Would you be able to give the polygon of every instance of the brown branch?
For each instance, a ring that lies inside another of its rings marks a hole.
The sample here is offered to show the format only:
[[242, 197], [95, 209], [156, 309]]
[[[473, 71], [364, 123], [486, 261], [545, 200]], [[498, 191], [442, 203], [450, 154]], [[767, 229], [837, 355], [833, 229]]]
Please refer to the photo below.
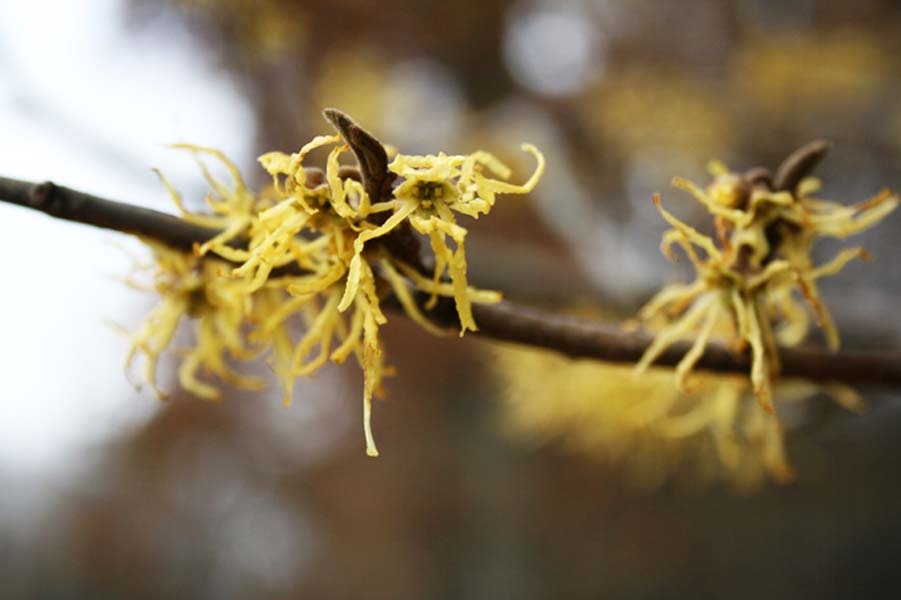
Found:
[[[587, 358], [620, 363], [638, 362], [653, 338], [645, 333], [625, 330], [620, 326], [600, 321], [558, 314], [506, 302], [490, 305], [473, 305], [473, 312], [480, 336], [558, 351], [573, 358]], [[781, 348], [782, 376], [901, 387], [901, 354], [894, 352], [845, 352], [833, 354], [817, 347]], [[748, 373], [750, 369], [750, 356], [736, 352], [719, 343], [710, 343], [696, 368], [710, 371]], [[691, 342], [677, 342], [668, 348], [654, 364], [661, 366], [675, 366], [690, 348]], [[434, 320], [448, 327], [457, 327], [455, 307], [451, 301], [446, 301], [436, 308]]]
[[177, 249], [190, 251], [195, 243], [201, 243], [215, 236], [220, 231], [191, 224], [175, 216], [145, 208], [110, 200], [54, 184], [48, 181], [40, 184], [0, 177], [0, 201], [14, 204], [43, 212], [57, 218], [155, 239]]
[[[560, 315], [507, 302], [492, 305], [480, 304], [472, 306], [479, 336], [557, 351], [575, 358], [588, 358], [629, 364], [639, 359], [652, 339], [645, 333], [625, 331], [617, 325], [586, 319]], [[0, 177], [0, 201], [40, 211], [58, 218], [152, 238], [178, 249], [188, 250], [212, 237], [217, 231], [189, 224], [174, 216], [152, 210], [112, 201], [50, 183], [37, 184]], [[822, 381], [839, 381], [901, 387], [901, 354], [877, 352], [843, 352], [835, 355], [816, 348], [780, 349], [783, 376], [801, 377]], [[696, 366], [701, 370], [748, 373], [750, 363], [747, 355], [735, 352], [721, 344], [711, 343]], [[452, 329], [460, 327], [452, 299], [445, 299], [427, 314], [437, 323]], [[668, 349], [654, 364], [675, 366], [689, 348], [688, 343], [677, 343]], [[396, 302], [388, 301], [385, 306], [398, 309]]]

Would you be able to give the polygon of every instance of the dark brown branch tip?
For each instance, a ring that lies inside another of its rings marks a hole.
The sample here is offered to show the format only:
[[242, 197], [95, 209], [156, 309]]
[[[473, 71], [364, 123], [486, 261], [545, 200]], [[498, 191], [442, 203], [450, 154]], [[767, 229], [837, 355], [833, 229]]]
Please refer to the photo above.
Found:
[[761, 186], [771, 190], [773, 189], [773, 183], [772, 174], [770, 170], [764, 167], [755, 167], [745, 172], [743, 178], [752, 188]]
[[329, 121], [342, 135], [352, 127], [358, 127], [351, 117], [339, 109], [333, 108], [325, 108], [322, 113], [325, 119]]
[[[347, 114], [337, 109], [328, 108], [323, 111], [324, 117], [336, 128], [354, 152], [359, 165], [359, 171], [353, 174], [355, 179], [361, 180], [367, 193], [374, 202], [385, 201], [391, 198], [391, 187], [395, 178], [394, 174], [388, 171], [388, 158], [384, 146], [370, 133], [363, 129]], [[387, 249], [389, 253], [415, 267], [419, 271], [427, 275], [427, 268], [423, 263], [420, 250], [420, 242], [407, 222], [402, 224], [379, 242]], [[383, 222], [388, 216], [388, 212], [373, 216], [371, 221], [376, 223]], [[345, 166], [339, 172], [339, 176], [350, 174]]]
[[385, 200], [390, 194], [390, 184], [393, 179], [388, 170], [388, 159], [386, 150], [380, 141], [370, 133], [362, 128], [350, 117], [345, 113], [335, 108], [328, 108], [323, 111], [323, 115], [341, 135], [350, 147], [358, 162], [364, 188], [374, 203]]
[[831, 142], [822, 139], [813, 141], [799, 148], [793, 152], [782, 162], [777, 170], [774, 182], [776, 191], [787, 191], [793, 193], [800, 182], [813, 171], [831, 149]]

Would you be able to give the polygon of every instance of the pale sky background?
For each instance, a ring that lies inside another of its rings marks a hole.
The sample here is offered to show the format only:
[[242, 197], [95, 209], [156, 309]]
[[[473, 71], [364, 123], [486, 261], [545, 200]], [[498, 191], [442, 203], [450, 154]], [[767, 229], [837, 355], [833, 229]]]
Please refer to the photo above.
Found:
[[[205, 59], [203, 50], [175, 25], [165, 44], [124, 28], [122, 0], [0, 2], [0, 175], [39, 181], [46, 179], [116, 199], [171, 210], [168, 198], [149, 167], [160, 167], [182, 188], [200, 185], [196, 168], [189, 156], [165, 146], [181, 140], [220, 148], [246, 168], [252, 161], [253, 120], [251, 110], [230, 80]], [[148, 390], [137, 392], [129, 384], [122, 366], [128, 342], [107, 323], [114, 321], [135, 329], [154, 299], [125, 287], [115, 279], [127, 273], [131, 262], [121, 246], [140, 253], [140, 243], [126, 236], [70, 224], [0, 203], [0, 260], [4, 275], [0, 305], [0, 360], [4, 393], [0, 403], [0, 480], [22, 482], [39, 497], [42, 486], [59, 484], [76, 475], [91, 447], [123, 429], [146, 421], [160, 405]]]

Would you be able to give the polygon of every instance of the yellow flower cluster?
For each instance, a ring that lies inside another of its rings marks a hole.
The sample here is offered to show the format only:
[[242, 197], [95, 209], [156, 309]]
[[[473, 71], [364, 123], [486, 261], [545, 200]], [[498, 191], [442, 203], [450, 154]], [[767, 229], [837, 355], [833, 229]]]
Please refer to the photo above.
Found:
[[[454, 298], [462, 332], [476, 329], [470, 304], [500, 301], [500, 293], [470, 288], [466, 277], [465, 228], [457, 223], [455, 212], [476, 218], [489, 212], [498, 194], [531, 192], [544, 170], [544, 157], [531, 145], [522, 146], [539, 164], [525, 185], [508, 184], [509, 170], [492, 155], [480, 151], [466, 156], [396, 156], [384, 172], [386, 187], [375, 198], [367, 191], [366, 164], [357, 169], [340, 165], [341, 155], [354, 147], [340, 135], [318, 136], [292, 155], [273, 151], [260, 157], [260, 163], [273, 178], [273, 190], [258, 196], [247, 188], [234, 164], [216, 150], [194, 146], [182, 146], [198, 155], [211, 155], [223, 163], [232, 176], [231, 185], [219, 181], [199, 162], [211, 189], [206, 201], [213, 214], [197, 214], [187, 211], [178, 192], [161, 176], [185, 221], [220, 232], [195, 248], [191, 255], [155, 246], [161, 303], [134, 338], [131, 356], [140, 349], [148, 356], [147, 379], [152, 382], [157, 357], [167, 347], [182, 315], [199, 316], [196, 345], [181, 365], [181, 381], [186, 388], [205, 397], [216, 397], [215, 390], [194, 377], [200, 367], [243, 387], [258, 387], [258, 381], [229, 375], [224, 355], [242, 360], [271, 350], [273, 367], [290, 401], [294, 377], [313, 373], [329, 360], [341, 364], [352, 352], [364, 370], [364, 430], [368, 455], [378, 455], [370, 427], [371, 397], [380, 394], [382, 377], [387, 374], [377, 328], [387, 321], [380, 302], [391, 291], [408, 316], [434, 334], [444, 333], [425, 317], [413, 295], [417, 291], [431, 296], [425, 308], [433, 307], [439, 296]], [[415, 251], [399, 256], [381, 242], [398, 235], [414, 239]], [[428, 237], [435, 256], [430, 273], [420, 259], [415, 231]], [[308, 153], [320, 147], [331, 147], [324, 171], [303, 165]], [[298, 316], [306, 325], [304, 334], [294, 342], [289, 321]]]
[[[516, 440], [526, 443], [559, 443], [572, 450], [620, 466], [629, 482], [643, 489], [655, 488], [671, 477], [699, 483], [722, 481], [734, 484], [739, 490], [750, 491], [763, 484], [768, 476], [779, 482], [788, 482], [794, 474], [785, 451], [783, 424], [767, 415], [755, 401], [743, 376], [698, 373], [690, 392], [673, 387], [671, 370], [653, 369], [637, 378], [628, 366], [573, 360], [546, 352], [506, 346], [496, 350], [492, 364], [502, 382], [502, 424]], [[800, 381], [780, 382], [777, 391], [780, 402], [798, 402], [822, 392], [849, 410], [860, 411], [863, 403], [854, 391], [839, 385], [820, 386]]]
[[709, 167], [715, 181], [705, 189], [677, 177], [673, 185], [686, 190], [711, 213], [716, 227], [716, 240], [687, 225], [661, 207], [659, 195], [653, 200], [666, 221], [673, 227], [663, 235], [661, 250], [672, 259], [674, 246], [680, 246], [698, 273], [693, 283], [667, 285], [639, 311], [642, 320], [663, 325], [636, 368], [641, 373], [675, 340], [694, 335], [694, 343], [676, 368], [677, 381], [684, 390], [689, 374], [703, 353], [709, 339], [719, 326], [727, 329], [738, 350], [750, 347], [752, 361], [750, 381], [762, 407], [773, 413], [771, 381], [779, 372], [778, 344], [794, 347], [804, 339], [810, 326], [804, 302], [809, 305], [832, 350], [837, 350], [839, 341], [835, 326], [818, 293], [817, 279], [837, 273], [853, 258], [868, 256], [861, 247], [846, 248], [825, 264], [815, 266], [811, 257], [813, 242], [822, 237], [844, 238], [873, 226], [898, 206], [898, 197], [887, 191], [859, 204], [847, 206], [815, 198], [820, 185], [815, 178], [806, 178], [787, 189], [775, 189], [768, 176], [758, 170], [743, 174], [733, 173], [717, 162]]
[[[159, 397], [166, 397], [156, 383], [156, 368], [160, 355], [170, 346], [182, 317], [188, 316], [196, 321], [196, 339], [193, 347], [184, 352], [178, 375], [181, 386], [200, 397], [214, 400], [219, 398], [218, 390], [198, 377], [199, 371], [210, 373], [236, 386], [252, 389], [260, 389], [264, 382], [256, 377], [237, 374], [227, 364], [226, 355], [245, 360], [257, 356], [242, 335], [242, 327], [246, 317], [243, 291], [232, 282], [217, 276], [223, 267], [223, 263], [202, 260], [195, 256], [177, 251], [152, 240], [143, 240], [152, 250], [155, 260], [152, 269], [152, 283], [148, 288], [161, 296], [161, 301], [145, 319], [144, 323], [131, 337], [132, 344], [126, 360], [127, 367], [131, 365], [139, 351], [146, 356], [145, 379]], [[131, 281], [132, 286], [146, 289], [144, 285]]]

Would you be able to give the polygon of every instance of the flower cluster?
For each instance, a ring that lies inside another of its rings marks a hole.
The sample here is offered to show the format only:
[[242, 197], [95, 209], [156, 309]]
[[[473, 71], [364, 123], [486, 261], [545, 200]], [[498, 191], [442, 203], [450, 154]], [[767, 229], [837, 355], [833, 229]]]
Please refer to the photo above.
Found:
[[[698, 373], [690, 392], [673, 387], [671, 370], [653, 368], [638, 379], [628, 366], [576, 360], [536, 350], [504, 346], [494, 351], [492, 365], [502, 384], [501, 417], [504, 428], [517, 442], [531, 444], [554, 444], [620, 468], [627, 482], [641, 489], [653, 489], [670, 479], [701, 484], [724, 482], [741, 491], [753, 491], [770, 478], [781, 483], [792, 480], [793, 473], [784, 442], [786, 426], [760, 409], [743, 376]], [[852, 389], [837, 384], [821, 385], [800, 381], [783, 381], [774, 389], [781, 403], [797, 405], [795, 424], [806, 422], [804, 400], [824, 393], [845, 409], [860, 411], [864, 403]]]
[[[241, 359], [252, 359], [256, 354], [242, 335], [242, 327], [246, 318], [245, 307], [250, 308], [242, 291], [231, 282], [218, 276], [224, 264], [214, 261], [206, 261], [150, 240], [143, 240], [152, 250], [154, 257], [150, 286], [130, 279], [131, 286], [156, 292], [162, 300], [145, 319], [144, 323], [131, 337], [132, 344], [125, 365], [130, 366], [140, 351], [146, 356], [145, 379], [159, 397], [166, 397], [156, 383], [156, 368], [160, 355], [170, 346], [183, 316], [196, 320], [196, 340], [193, 347], [184, 352], [178, 375], [181, 386], [200, 397], [214, 400], [219, 398], [219, 390], [199, 378], [199, 371], [208, 372], [236, 386], [258, 390], [264, 385], [260, 378], [235, 373], [227, 364], [226, 355]], [[264, 303], [257, 303], [258, 310]]]
[[815, 145], [787, 160], [774, 180], [765, 170], [755, 169], [745, 174], [731, 172], [718, 162], [709, 167], [715, 181], [705, 189], [677, 177], [673, 185], [688, 191], [713, 217], [717, 239], [704, 235], [664, 210], [657, 195], [653, 202], [672, 228], [663, 235], [661, 250], [672, 259], [674, 246], [680, 247], [698, 272], [693, 283], [667, 285], [639, 311], [641, 320], [663, 325], [636, 367], [639, 372], [647, 368], [662, 352], [680, 338], [694, 335], [694, 342], [676, 368], [676, 377], [682, 389], [711, 336], [720, 328], [728, 332], [739, 351], [751, 348], [751, 384], [763, 409], [773, 413], [771, 382], [779, 371], [778, 345], [791, 346], [799, 344], [808, 332], [810, 319], [804, 302], [810, 307], [832, 350], [838, 350], [839, 340], [836, 328], [818, 293], [817, 280], [836, 273], [852, 259], [869, 257], [861, 247], [844, 248], [832, 260], [816, 267], [810, 253], [816, 240], [825, 237], [843, 239], [873, 226], [897, 207], [899, 198], [887, 191], [858, 204], [847, 206], [815, 198], [821, 184], [814, 178], [802, 178], [803, 172], [812, 167], [827, 148]]
[[[196, 346], [188, 352], [180, 370], [182, 385], [201, 396], [215, 398], [216, 390], [195, 377], [200, 368], [242, 387], [258, 387], [259, 381], [232, 375], [225, 356], [244, 359], [270, 352], [272, 365], [290, 402], [294, 377], [313, 373], [329, 360], [340, 364], [353, 353], [364, 371], [364, 429], [368, 455], [378, 455], [370, 428], [371, 398], [380, 394], [385, 368], [378, 329], [387, 321], [380, 304], [391, 292], [408, 316], [430, 332], [442, 334], [421, 309], [415, 294], [427, 296], [426, 311], [442, 296], [454, 299], [462, 333], [477, 329], [471, 310], [472, 303], [500, 301], [500, 293], [471, 288], [466, 278], [465, 228], [458, 223], [455, 213], [475, 218], [490, 211], [498, 194], [524, 194], [532, 190], [544, 170], [544, 157], [531, 145], [522, 146], [538, 160], [535, 172], [522, 186], [509, 183], [510, 170], [490, 154], [419, 156], [398, 154], [389, 165], [383, 146], [342, 113], [332, 110], [325, 113], [341, 134], [317, 136], [293, 155], [270, 151], [258, 160], [273, 179], [272, 190], [258, 195], [248, 189], [234, 164], [214, 149], [183, 145], [197, 156], [210, 155], [222, 162], [231, 174], [231, 183], [220, 182], [199, 162], [211, 189], [207, 199], [211, 215], [188, 212], [175, 188], [161, 175], [184, 220], [219, 232], [188, 254], [154, 245], [158, 273], [156, 289], [164, 300], [134, 337], [130, 358], [139, 350], [147, 355], [147, 378], [152, 384], [157, 357], [168, 346], [181, 316], [198, 316]], [[309, 152], [330, 146], [325, 171], [304, 164]], [[431, 265], [420, 255], [418, 233], [428, 238], [433, 253]], [[352, 149], [360, 168], [341, 165], [341, 155]], [[305, 324], [305, 332], [295, 342], [290, 321], [299, 319]]]

